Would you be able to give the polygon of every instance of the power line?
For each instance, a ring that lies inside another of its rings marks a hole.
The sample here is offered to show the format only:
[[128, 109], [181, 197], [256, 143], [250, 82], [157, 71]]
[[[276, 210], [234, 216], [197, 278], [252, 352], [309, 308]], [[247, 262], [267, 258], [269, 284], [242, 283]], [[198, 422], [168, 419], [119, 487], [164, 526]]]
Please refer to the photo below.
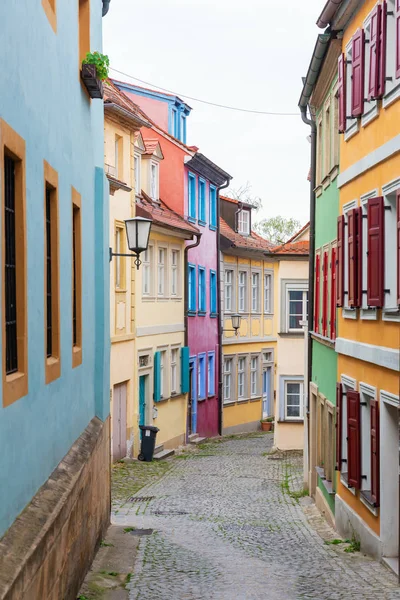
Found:
[[162, 91], [197, 102], [220, 108], [242, 112], [256, 114], [264, 115], [281, 116], [299, 116], [299, 113], [286, 113], [278, 112], [260, 111], [236, 107], [224, 105], [200, 99], [184, 94], [178, 93], [151, 83], [147, 82], [111, 67], [110, 68], [111, 70], [124, 76], [134, 80], [151, 87], [156, 88]]

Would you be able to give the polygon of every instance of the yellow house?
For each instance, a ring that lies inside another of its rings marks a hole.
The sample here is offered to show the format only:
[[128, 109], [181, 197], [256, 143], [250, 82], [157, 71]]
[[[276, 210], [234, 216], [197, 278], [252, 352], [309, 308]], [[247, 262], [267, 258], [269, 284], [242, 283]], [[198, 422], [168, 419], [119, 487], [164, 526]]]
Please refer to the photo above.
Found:
[[[153, 219], [148, 249], [142, 256], [142, 264], [136, 275], [135, 297], [136, 315], [136, 349], [133, 364], [135, 370], [137, 395], [137, 415], [135, 419], [134, 438], [140, 440], [139, 425], [153, 425], [160, 429], [157, 435], [158, 457], [165, 455], [172, 449], [186, 442], [187, 424], [187, 408], [189, 385], [189, 353], [185, 343], [185, 243], [198, 233], [198, 229], [175, 212], [159, 197], [160, 177], [159, 163], [164, 159], [159, 140], [145, 140], [139, 134], [135, 143], [136, 170], [141, 182], [141, 190], [137, 189], [136, 215]], [[134, 456], [138, 454], [140, 446], [134, 445]]]
[[[111, 341], [110, 384], [111, 416], [111, 441], [113, 461], [132, 455], [134, 435], [135, 413], [134, 401], [135, 397], [135, 382], [134, 378], [136, 354], [135, 349], [135, 309], [134, 305], [136, 268], [131, 257], [113, 257], [110, 267], [110, 333]], [[105, 170], [110, 184], [109, 223], [110, 248], [116, 253], [122, 254], [127, 252], [124, 220], [135, 217], [135, 182], [134, 141], [141, 127], [148, 124], [143, 114], [110, 82], [106, 82], [104, 99], [105, 127], [105, 143], [104, 150]]]

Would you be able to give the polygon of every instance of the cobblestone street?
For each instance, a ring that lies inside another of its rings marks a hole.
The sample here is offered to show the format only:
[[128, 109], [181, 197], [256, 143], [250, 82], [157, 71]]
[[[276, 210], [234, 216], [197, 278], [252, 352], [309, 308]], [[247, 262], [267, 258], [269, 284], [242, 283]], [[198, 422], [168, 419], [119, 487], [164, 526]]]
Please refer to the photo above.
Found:
[[[208, 443], [167, 461], [157, 476], [151, 475], [151, 482], [140, 489], [125, 503], [114, 502], [113, 522], [128, 529], [126, 533], [141, 534], [137, 556], [129, 585], [131, 600], [195, 600], [199, 599], [238, 600], [287, 600], [304, 598], [325, 599], [378, 599], [400, 598], [400, 593], [395, 576], [383, 566], [358, 552], [350, 553], [344, 551], [350, 544], [331, 545], [325, 542], [338, 537], [319, 517], [315, 508], [300, 493], [302, 457], [294, 452], [284, 455], [270, 453], [273, 436], [269, 433]], [[140, 464], [142, 470], [154, 465]]]

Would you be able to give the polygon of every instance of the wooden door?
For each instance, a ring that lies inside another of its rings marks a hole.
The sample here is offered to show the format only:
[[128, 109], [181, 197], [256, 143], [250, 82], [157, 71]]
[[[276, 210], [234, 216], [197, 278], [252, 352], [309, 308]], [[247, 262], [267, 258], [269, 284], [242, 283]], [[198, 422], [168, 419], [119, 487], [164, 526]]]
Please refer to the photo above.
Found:
[[116, 461], [126, 456], [127, 448], [126, 432], [127, 424], [127, 382], [114, 386], [113, 399], [112, 424], [112, 452], [113, 460]]

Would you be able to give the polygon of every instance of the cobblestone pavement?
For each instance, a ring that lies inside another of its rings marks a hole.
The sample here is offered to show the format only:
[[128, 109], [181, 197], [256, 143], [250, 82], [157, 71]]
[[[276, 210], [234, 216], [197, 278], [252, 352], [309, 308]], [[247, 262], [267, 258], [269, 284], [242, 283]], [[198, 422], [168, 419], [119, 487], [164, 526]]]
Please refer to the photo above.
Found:
[[[344, 553], [344, 544], [328, 545], [306, 518], [305, 512], [312, 516], [314, 508], [302, 505], [308, 501], [295, 496], [301, 485], [301, 455], [294, 453], [283, 455], [268, 454], [272, 444], [272, 434], [259, 434], [208, 444], [193, 452], [174, 459], [165, 475], [136, 493], [137, 502], [128, 502], [118, 508], [113, 515], [113, 523], [136, 528], [133, 534], [145, 533], [140, 539], [138, 553], [130, 585], [130, 600], [196, 600], [200, 599], [235, 600], [349, 599], [375, 600], [400, 598], [400, 593], [395, 576], [382, 565], [358, 553]], [[336, 538], [337, 534], [324, 525], [322, 529], [325, 537]], [[140, 533], [137, 529], [154, 530]], [[320, 522], [314, 515], [313, 523]]]

